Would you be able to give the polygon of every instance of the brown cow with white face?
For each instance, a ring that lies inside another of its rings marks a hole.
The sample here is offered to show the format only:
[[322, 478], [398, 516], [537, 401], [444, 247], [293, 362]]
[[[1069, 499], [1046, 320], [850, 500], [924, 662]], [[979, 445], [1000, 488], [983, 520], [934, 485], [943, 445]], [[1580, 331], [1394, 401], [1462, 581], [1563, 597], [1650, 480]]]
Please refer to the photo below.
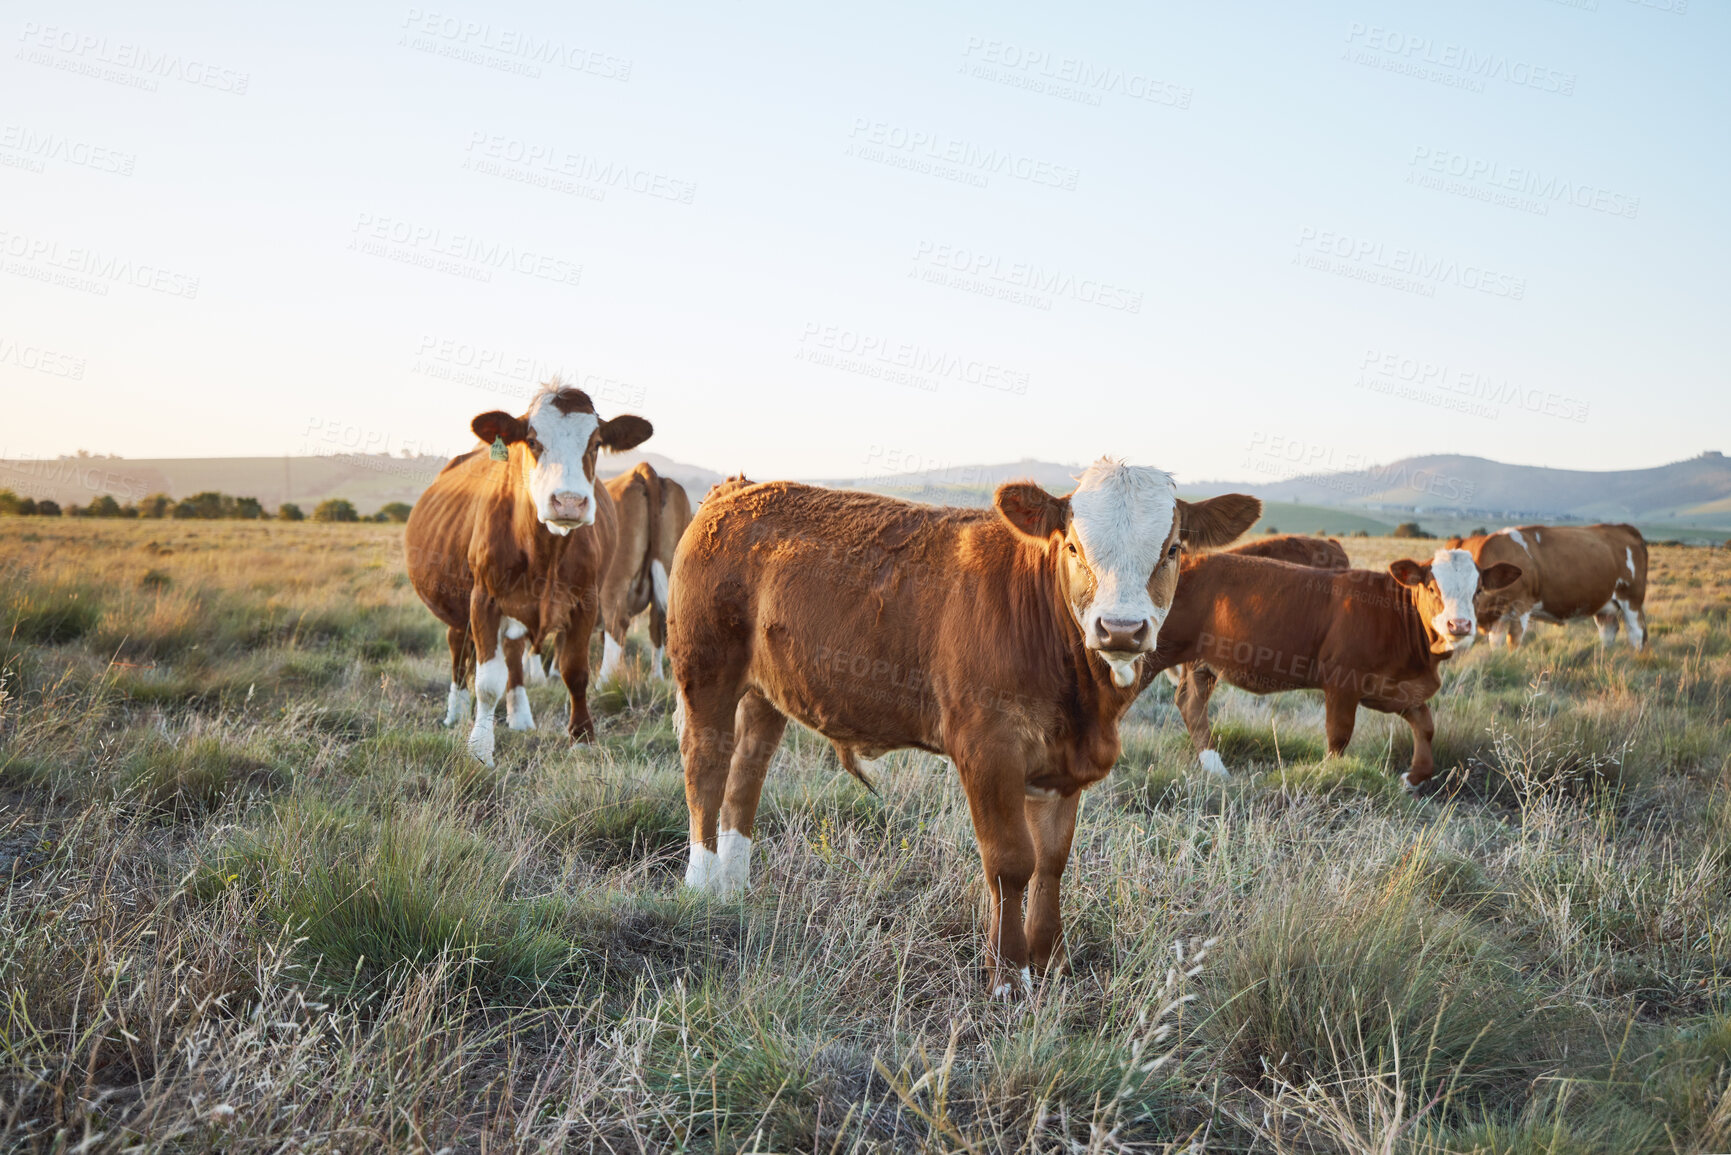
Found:
[[1647, 545], [1637, 527], [1625, 524], [1599, 524], [1581, 527], [1535, 526], [1508, 527], [1493, 534], [1451, 539], [1448, 546], [1468, 550], [1483, 567], [1506, 562], [1522, 569], [1521, 580], [1501, 589], [1481, 592], [1477, 602], [1478, 619], [1493, 646], [1505, 641], [1512, 648], [1519, 645], [1532, 619], [1558, 624], [1589, 616], [1595, 618], [1603, 646], [1614, 643], [1620, 624], [1626, 624], [1630, 645], [1639, 652], [1646, 637], [1644, 607], [1648, 561]]
[[1352, 736], [1358, 706], [1401, 715], [1413, 729], [1415, 747], [1403, 784], [1413, 787], [1432, 776], [1434, 724], [1428, 701], [1441, 686], [1439, 662], [1472, 646], [1475, 635], [1474, 595], [1480, 590], [1502, 589], [1520, 577], [1517, 567], [1500, 563], [1482, 571], [1465, 550], [1438, 550], [1428, 563], [1402, 558], [1383, 573], [1364, 570], [1326, 570], [1225, 552], [1186, 561], [1157, 653], [1145, 665], [1144, 680], [1176, 662], [1190, 665], [1176, 699], [1202, 765], [1219, 776], [1227, 773], [1214, 747], [1206, 707], [1217, 677], [1257, 695], [1302, 688], [1323, 690], [1329, 755], [1343, 754]]
[[[466, 674], [473, 646], [477, 708], [468, 743], [475, 756], [490, 765], [494, 754], [494, 713], [500, 698], [507, 698], [507, 722], [515, 730], [534, 728], [523, 676], [523, 651], [552, 633], [588, 640], [599, 608], [598, 581], [616, 537], [616, 517], [606, 488], [594, 484], [597, 452], [631, 449], [652, 435], [650, 422], [630, 414], [602, 421], [585, 392], [553, 383], [538, 393], [522, 417], [495, 410], [473, 418], [472, 429], [483, 445], [450, 461], [416, 503], [406, 527], [405, 544], [411, 580], [422, 599], [447, 628], [453, 669], [445, 725], [454, 725], [467, 707]], [[560, 648], [561, 675], [572, 700], [568, 730], [573, 739], [590, 740], [595, 730], [587, 706], [588, 646], [567, 645]]]
[[683, 487], [673, 479], [660, 476], [648, 462], [640, 462], [631, 470], [603, 483], [614, 501], [619, 523], [619, 545], [613, 554], [601, 586], [603, 655], [599, 678], [608, 679], [620, 659], [631, 620], [646, 609], [650, 610], [651, 668], [656, 677], [662, 677], [662, 652], [664, 647], [670, 570], [678, 542], [691, 518], [690, 500]]
[[1067, 859], [1081, 790], [1105, 777], [1120, 753], [1118, 722], [1137, 692], [1138, 661], [1155, 647], [1178, 580], [1180, 537], [1201, 547], [1225, 544], [1256, 520], [1261, 502], [1239, 494], [1183, 503], [1167, 473], [1103, 460], [1086, 470], [1073, 494], [1058, 499], [1030, 482], [999, 486], [992, 510], [940, 508], [865, 493], [778, 482], [715, 490], [699, 509], [674, 559], [668, 645], [680, 707], [691, 843], [687, 885], [726, 894], [748, 885], [751, 836], [764, 776], [790, 716], [832, 740], [850, 765], [901, 747], [945, 753], [953, 760], [968, 798], [990, 898], [988, 954], [993, 992], [1009, 993], [1050, 962], [1059, 943], [1059, 881]]

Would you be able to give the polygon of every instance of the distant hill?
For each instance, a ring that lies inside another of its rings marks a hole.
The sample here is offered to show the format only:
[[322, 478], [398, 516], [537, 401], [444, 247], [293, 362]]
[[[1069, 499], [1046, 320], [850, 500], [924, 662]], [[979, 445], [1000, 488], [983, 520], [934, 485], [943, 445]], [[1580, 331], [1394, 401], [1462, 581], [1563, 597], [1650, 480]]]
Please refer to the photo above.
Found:
[[1313, 474], [1264, 481], [1206, 482], [1190, 488], [1204, 494], [1246, 489], [1266, 499], [1389, 513], [1447, 514], [1507, 521], [1531, 519], [1610, 521], [1731, 528], [1731, 460], [1712, 450], [1698, 457], [1647, 469], [1599, 472], [1504, 464], [1473, 456], [1437, 455], [1414, 457], [1357, 471]]
[[[393, 501], [413, 502], [450, 459], [443, 456], [391, 456], [384, 454], [341, 453], [328, 455], [249, 458], [132, 459], [87, 457], [46, 460], [0, 460], [0, 487], [28, 497], [82, 505], [104, 492], [125, 503], [161, 491], [180, 499], [205, 490], [255, 497], [271, 510], [286, 500], [308, 507], [331, 496], [349, 499], [365, 514]], [[632, 452], [601, 457], [597, 470], [605, 478], [630, 469], [641, 459], [685, 486], [695, 503], [721, 475], [703, 468], [677, 462], [658, 454]]]

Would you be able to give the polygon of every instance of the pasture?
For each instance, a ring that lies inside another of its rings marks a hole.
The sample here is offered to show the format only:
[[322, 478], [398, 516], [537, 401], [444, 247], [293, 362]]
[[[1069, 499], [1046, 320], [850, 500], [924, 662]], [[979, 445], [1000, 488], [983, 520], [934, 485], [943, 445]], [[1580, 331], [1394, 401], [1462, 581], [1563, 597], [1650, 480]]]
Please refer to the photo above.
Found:
[[[1362, 710], [1349, 757], [1324, 763], [1320, 698], [1217, 692], [1213, 717], [1232, 782], [1201, 775], [1163, 679], [1133, 707], [1120, 767], [1085, 800], [1066, 881], [1068, 969], [1014, 1004], [990, 999], [977, 970], [984, 891], [962, 791], [938, 757], [895, 754], [870, 795], [839, 769], [826, 743], [792, 726], [765, 787], [750, 895], [725, 902], [685, 894], [686, 814], [666, 685], [648, 678], [637, 634], [621, 678], [590, 693], [602, 741], [569, 747], [559, 685], [532, 688], [538, 732], [500, 731], [497, 768], [481, 768], [440, 724], [447, 680], [444, 632], [407, 586], [399, 527], [2, 519], [0, 525], [0, 987], [0, 1145], [38, 1151], [805, 1151], [1711, 1152], [1731, 1146], [1731, 553], [1654, 548], [1647, 653], [1601, 649], [1590, 623], [1535, 628], [1526, 648], [1451, 659], [1437, 709], [1436, 787], [1411, 798], [1394, 783], [1410, 752], [1406, 723]], [[1344, 539], [1357, 565], [1428, 554], [1437, 543]]]

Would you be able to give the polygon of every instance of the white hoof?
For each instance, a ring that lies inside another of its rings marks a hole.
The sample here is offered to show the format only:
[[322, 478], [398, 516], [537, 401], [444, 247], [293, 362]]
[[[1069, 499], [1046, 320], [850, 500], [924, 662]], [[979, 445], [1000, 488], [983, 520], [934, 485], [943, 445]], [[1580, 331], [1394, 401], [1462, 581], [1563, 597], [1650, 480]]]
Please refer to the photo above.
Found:
[[1198, 762], [1207, 773], [1214, 777], [1221, 779], [1231, 778], [1229, 772], [1219, 754], [1214, 749], [1208, 749], [1198, 754]]
[[468, 713], [469, 697], [468, 692], [454, 682], [449, 688], [447, 698], [447, 712], [442, 724], [447, 727], [454, 727]]
[[484, 764], [490, 767], [494, 765], [494, 734], [490, 717], [484, 726], [478, 723], [471, 731], [467, 744], [471, 754]]

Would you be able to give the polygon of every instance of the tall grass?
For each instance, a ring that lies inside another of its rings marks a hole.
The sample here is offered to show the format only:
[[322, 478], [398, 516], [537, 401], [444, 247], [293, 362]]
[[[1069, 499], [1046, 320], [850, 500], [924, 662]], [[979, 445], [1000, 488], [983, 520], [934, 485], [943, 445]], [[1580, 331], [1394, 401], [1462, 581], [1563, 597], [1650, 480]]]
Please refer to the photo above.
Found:
[[596, 691], [599, 745], [568, 746], [558, 685], [531, 691], [539, 732], [501, 732], [499, 765], [480, 768], [440, 724], [446, 676], [441, 632], [402, 580], [399, 531], [368, 525], [67, 523], [0, 525], [0, 883], [0, 1147], [39, 1151], [837, 1151], [1684, 1152], [1731, 1147], [1731, 732], [1731, 565], [1723, 555], [1655, 549], [1649, 653], [1600, 652], [1590, 629], [1536, 629], [1529, 647], [1451, 660], [1437, 706], [1438, 788], [1414, 799], [1391, 784], [1410, 752], [1405, 724], [1365, 712], [1347, 758], [1321, 758], [1322, 710], [1311, 696], [1216, 694], [1215, 717], [1236, 776], [1223, 785], [1196, 774], [1168, 691], [1155, 688], [1133, 709], [1121, 767], [1086, 799], [1066, 882], [1066, 965], [1014, 1006], [989, 998], [978, 972], [983, 894], [967, 808], [946, 761], [919, 753], [891, 757], [870, 796], [838, 769], [824, 742], [792, 727], [764, 791], [750, 895], [717, 902], [684, 891], [685, 810], [667, 697], [634, 636], [621, 677]]

